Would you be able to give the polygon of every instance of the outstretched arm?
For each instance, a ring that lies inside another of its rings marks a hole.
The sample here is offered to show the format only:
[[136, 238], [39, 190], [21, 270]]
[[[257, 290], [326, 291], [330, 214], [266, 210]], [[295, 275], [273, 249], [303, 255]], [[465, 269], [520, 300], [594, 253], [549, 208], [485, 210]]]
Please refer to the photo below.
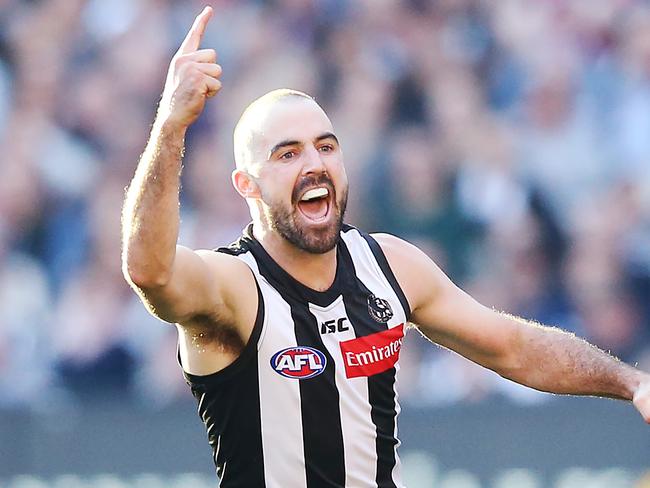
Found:
[[650, 375], [622, 362], [572, 334], [554, 327], [545, 326], [487, 308], [454, 285], [434, 263], [417, 248], [393, 236], [377, 235], [378, 240], [410, 303], [413, 321], [427, 338], [462, 355], [479, 364], [493, 370], [502, 376], [535, 389], [561, 394], [604, 396], [632, 401], [646, 421], [650, 424]]

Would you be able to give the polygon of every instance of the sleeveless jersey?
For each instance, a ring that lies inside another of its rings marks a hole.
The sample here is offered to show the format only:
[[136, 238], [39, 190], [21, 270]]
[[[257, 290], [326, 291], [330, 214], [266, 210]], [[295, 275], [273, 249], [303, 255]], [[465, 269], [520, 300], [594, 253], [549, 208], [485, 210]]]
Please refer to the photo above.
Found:
[[238, 257], [249, 266], [256, 278], [259, 304], [252, 335], [239, 357], [225, 369], [210, 375], [200, 376], [184, 373], [185, 378], [198, 402], [198, 411], [207, 429], [221, 487], [267, 488], [402, 488], [398, 453], [397, 418], [400, 410], [395, 385], [399, 354], [410, 311], [408, 303], [378, 243], [370, 236], [350, 226], [343, 227], [337, 249], [337, 267], [334, 282], [328, 290], [319, 293], [294, 279], [275, 262], [253, 236], [251, 223], [236, 244], [216, 250]]

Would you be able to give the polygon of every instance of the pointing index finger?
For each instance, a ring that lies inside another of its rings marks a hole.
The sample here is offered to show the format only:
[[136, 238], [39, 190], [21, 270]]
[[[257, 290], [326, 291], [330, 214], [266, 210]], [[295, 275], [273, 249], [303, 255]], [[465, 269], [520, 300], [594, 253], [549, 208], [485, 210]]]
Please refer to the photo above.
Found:
[[213, 8], [207, 5], [196, 18], [193, 24], [178, 50], [182, 54], [190, 53], [198, 50], [206, 27], [213, 14]]

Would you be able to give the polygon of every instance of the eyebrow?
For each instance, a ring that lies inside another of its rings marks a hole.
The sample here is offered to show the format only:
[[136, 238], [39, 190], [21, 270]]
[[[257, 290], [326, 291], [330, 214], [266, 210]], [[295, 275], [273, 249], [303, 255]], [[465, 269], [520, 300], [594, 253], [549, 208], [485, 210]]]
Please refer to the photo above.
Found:
[[[300, 145], [302, 144], [301, 141], [295, 140], [285, 140], [280, 142], [272, 147], [268, 154], [268, 159], [279, 150], [285, 147]], [[333, 139], [338, 145], [339, 143], [338, 139], [333, 133], [329, 132], [325, 132], [314, 139], [316, 143], [326, 139]]]

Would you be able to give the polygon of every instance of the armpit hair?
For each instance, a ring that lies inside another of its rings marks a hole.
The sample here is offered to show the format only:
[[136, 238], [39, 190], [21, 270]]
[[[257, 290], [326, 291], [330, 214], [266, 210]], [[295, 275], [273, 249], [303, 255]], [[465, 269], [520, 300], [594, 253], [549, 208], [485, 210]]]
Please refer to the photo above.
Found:
[[240, 353], [246, 345], [233, 325], [206, 314], [200, 314], [195, 316], [189, 321], [181, 325], [191, 337], [193, 342], [198, 346], [208, 349], [218, 350], [220, 352], [227, 352]]

